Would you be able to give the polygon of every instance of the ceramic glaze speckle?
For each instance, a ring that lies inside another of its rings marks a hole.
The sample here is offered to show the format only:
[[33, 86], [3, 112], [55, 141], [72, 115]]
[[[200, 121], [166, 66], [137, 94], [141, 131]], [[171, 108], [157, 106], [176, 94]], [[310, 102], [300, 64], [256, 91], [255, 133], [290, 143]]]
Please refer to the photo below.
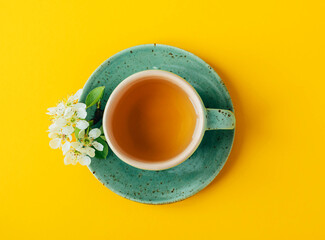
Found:
[[[110, 150], [106, 159], [93, 158], [89, 168], [99, 181], [114, 192], [128, 199], [142, 203], [155, 204], [164, 204], [179, 201], [194, 195], [208, 185], [217, 175], [225, 163], [230, 152], [234, 137], [234, 130], [215, 130], [206, 132], [200, 145], [190, 158], [178, 166], [163, 171], [152, 171], [137, 169], [123, 162]], [[119, 83], [129, 76], [137, 72], [150, 69], [158, 69], [172, 72], [186, 79], [198, 92], [207, 108], [217, 108], [233, 111], [232, 102], [228, 92], [220, 78], [210, 66], [194, 55], [181, 49], [169, 46], [157, 44], [150, 44], [133, 47], [122, 51], [105, 61], [90, 77], [85, 86], [80, 101], [84, 102], [87, 95], [91, 90], [99, 86], [106, 86], [101, 106], [103, 110], [110, 95]], [[94, 115], [95, 105], [88, 110], [88, 117], [90, 118]]]

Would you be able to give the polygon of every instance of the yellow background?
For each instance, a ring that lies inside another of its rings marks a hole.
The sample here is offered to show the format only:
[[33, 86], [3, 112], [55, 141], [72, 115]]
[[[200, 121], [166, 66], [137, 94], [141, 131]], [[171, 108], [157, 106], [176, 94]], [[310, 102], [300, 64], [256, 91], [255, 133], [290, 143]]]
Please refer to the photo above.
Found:
[[[225, 239], [325, 239], [325, 208], [324, 105], [325, 6], [323, 0], [221, 1], [178, 1], [174, 0], [160, 1], [7, 1], [1, 0], [0, 4], [1, 144], [0, 203], [0, 239]], [[46, 130], [50, 122], [45, 114], [47, 108], [55, 105], [59, 99], [81, 88], [92, 72], [108, 57], [126, 48], [145, 43], [162, 43], [182, 48], [196, 54], [213, 66], [223, 79], [233, 99], [238, 123], [233, 151], [224, 168], [211, 185], [193, 197], [178, 203], [159, 206], [144, 205], [127, 200], [111, 192], [98, 182], [85, 166], [64, 166], [61, 151], [49, 149]]]

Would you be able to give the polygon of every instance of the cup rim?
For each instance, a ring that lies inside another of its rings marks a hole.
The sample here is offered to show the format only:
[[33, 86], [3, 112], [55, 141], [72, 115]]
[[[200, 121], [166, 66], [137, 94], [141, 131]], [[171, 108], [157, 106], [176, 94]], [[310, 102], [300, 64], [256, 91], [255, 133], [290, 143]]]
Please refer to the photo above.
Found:
[[[205, 112], [205, 108], [202, 99], [193, 87], [183, 78], [173, 73], [163, 70], [145, 70], [133, 74], [125, 79], [114, 89], [107, 102], [104, 110], [103, 119], [103, 130], [107, 141], [112, 151], [124, 162], [134, 167], [146, 170], [162, 170], [174, 167], [182, 163], [192, 155], [199, 145], [203, 137], [206, 123]], [[107, 122], [111, 119], [110, 110], [119, 100], [118, 95], [122, 96], [124, 91], [133, 83], [141, 80], [145, 77], [159, 77], [168, 81], [172, 82], [184, 90], [184, 91], [189, 97], [193, 104], [198, 116], [197, 124], [194, 131], [192, 140], [186, 148], [178, 155], [170, 159], [159, 162], [153, 162], [153, 163], [137, 160], [121, 152], [115, 145], [110, 136], [109, 131], [107, 128]]]

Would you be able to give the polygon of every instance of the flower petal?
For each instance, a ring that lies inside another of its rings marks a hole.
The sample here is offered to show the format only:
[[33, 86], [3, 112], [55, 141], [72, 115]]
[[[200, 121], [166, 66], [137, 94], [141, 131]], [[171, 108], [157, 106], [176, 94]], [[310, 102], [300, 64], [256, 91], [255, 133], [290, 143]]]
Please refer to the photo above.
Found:
[[86, 109], [86, 104], [84, 103], [77, 103], [73, 106], [76, 108], [81, 108]]
[[74, 113], [75, 112], [73, 108], [69, 107], [65, 110], [64, 115], [64, 117], [67, 119], [72, 117]]
[[95, 140], [92, 144], [93, 147], [99, 151], [103, 151], [104, 146], [100, 143], [96, 141]]
[[79, 100], [80, 96], [81, 97], [83, 90], [84, 89], [80, 89], [73, 95], [75, 96], [73, 96], [75, 100]]
[[78, 159], [80, 164], [83, 165], [89, 165], [91, 163], [91, 159], [87, 156], [83, 155], [78, 158], [80, 159]]
[[49, 128], [49, 132], [58, 133], [60, 130], [59, 126], [58, 128], [57, 125], [54, 123], [50, 125]]
[[66, 156], [64, 158], [64, 163], [65, 165], [69, 165], [71, 163], [69, 158]]
[[71, 143], [67, 141], [62, 145], [63, 156], [64, 155], [70, 150]]
[[80, 152], [81, 152], [83, 146], [82, 145], [80, 142], [72, 142], [71, 145], [73, 148]]
[[80, 129], [81, 130], [86, 129], [89, 125], [89, 123], [85, 120], [81, 120], [77, 122], [76, 127]]
[[66, 155], [64, 159], [64, 164], [67, 165], [72, 164], [72, 159], [70, 155]]
[[57, 108], [56, 107], [52, 107], [47, 109], [48, 110], [47, 114], [50, 115], [55, 115], [57, 110]]
[[55, 123], [54, 123], [57, 127], [61, 128], [66, 125], [67, 122], [66, 121], [64, 118], [57, 118], [59, 119], [55, 120]]
[[63, 115], [65, 110], [65, 106], [63, 102], [60, 102], [56, 108], [56, 113], [58, 116], [62, 116]]
[[77, 117], [81, 119], [85, 119], [87, 115], [87, 111], [83, 108], [77, 108], [76, 111]]
[[94, 157], [95, 155], [95, 149], [94, 149], [90, 147], [86, 147], [85, 150], [86, 154], [91, 157]]
[[52, 139], [49, 143], [49, 144], [52, 149], [56, 149], [60, 147], [61, 143], [61, 139], [59, 138], [56, 138]]
[[54, 139], [52, 138], [57, 138], [57, 133], [50, 132], [48, 135], [48, 137]]
[[79, 140], [80, 139], [83, 139], [85, 135], [85, 130], [81, 130], [78, 135]]
[[74, 96], [73, 95], [69, 97], [66, 103], [68, 106], [72, 105], [74, 101]]
[[101, 130], [97, 128], [92, 129], [89, 133], [89, 137], [94, 139], [98, 138], [101, 134]]
[[74, 128], [71, 126], [67, 126], [62, 129], [62, 133], [65, 135], [70, 135], [74, 132]]

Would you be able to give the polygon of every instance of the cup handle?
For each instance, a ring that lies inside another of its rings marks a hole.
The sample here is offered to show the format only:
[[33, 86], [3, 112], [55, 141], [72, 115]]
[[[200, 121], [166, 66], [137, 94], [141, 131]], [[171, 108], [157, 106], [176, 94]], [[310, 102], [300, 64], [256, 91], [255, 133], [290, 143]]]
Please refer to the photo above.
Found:
[[207, 118], [206, 125], [206, 130], [228, 129], [234, 129], [236, 124], [235, 117], [234, 113], [228, 110], [220, 109], [206, 109], [206, 120]]

